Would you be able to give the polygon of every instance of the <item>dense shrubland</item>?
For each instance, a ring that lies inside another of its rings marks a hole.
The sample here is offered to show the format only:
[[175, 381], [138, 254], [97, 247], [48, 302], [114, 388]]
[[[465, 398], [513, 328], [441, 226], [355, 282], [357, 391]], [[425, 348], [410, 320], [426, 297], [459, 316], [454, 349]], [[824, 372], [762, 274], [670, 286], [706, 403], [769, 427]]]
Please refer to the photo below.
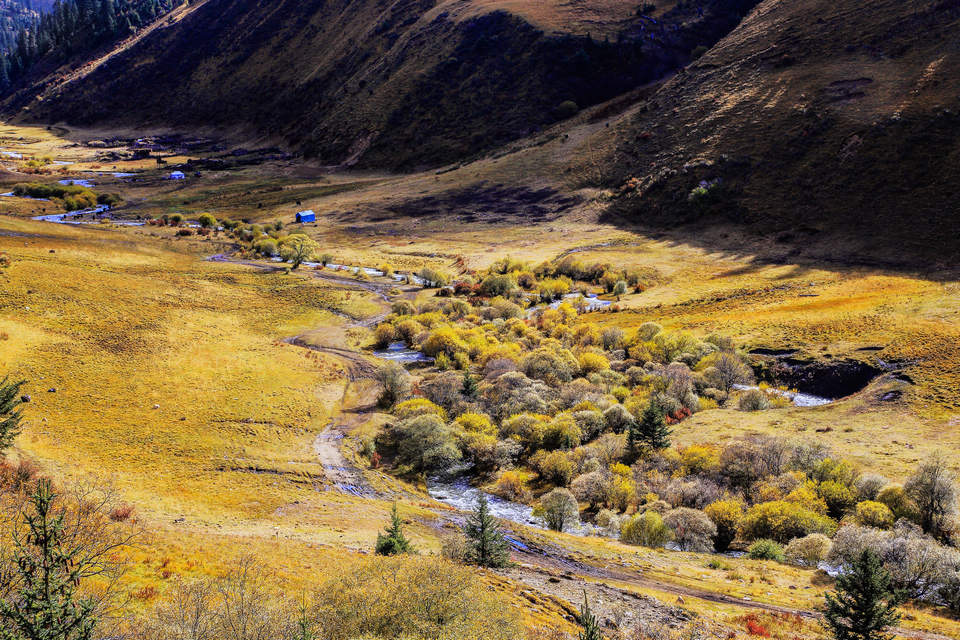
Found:
[[[580, 318], [574, 304], [537, 305], [543, 296], [531, 296], [518, 283], [523, 272], [497, 266], [471, 284], [453, 283], [464, 295], [420, 304], [398, 302], [374, 334], [378, 345], [399, 341], [434, 358], [434, 366], [421, 371], [416, 381], [395, 364], [389, 365], [392, 378], [401, 380], [384, 404], [392, 407], [395, 420], [378, 435], [374, 448], [400, 473], [437, 474], [453, 468], [468, 468], [491, 492], [510, 500], [529, 503], [550, 528], [563, 531], [586, 519], [598, 534], [616, 537], [627, 543], [695, 551], [725, 551], [731, 547], [749, 550], [750, 556], [809, 566], [850, 563], [856, 554], [843, 548], [854, 535], [869, 541], [900, 586], [927, 584], [931, 593], [912, 590], [920, 598], [960, 582], [960, 566], [950, 546], [959, 540], [955, 482], [941, 459], [928, 460], [902, 485], [862, 471], [821, 444], [768, 436], [737, 439], [726, 443], [671, 447], [670, 432], [695, 412], [727, 406], [754, 412], [787, 403], [774, 389], [742, 389], [754, 381], [751, 369], [728, 337], [712, 335], [702, 339], [648, 322], [630, 333]], [[921, 574], [925, 556], [935, 556], [940, 570], [935, 581]], [[527, 284], [534, 289], [542, 274], [533, 273]], [[908, 549], [902, 557], [883, 548]], [[844, 543], [836, 551], [833, 536]]]

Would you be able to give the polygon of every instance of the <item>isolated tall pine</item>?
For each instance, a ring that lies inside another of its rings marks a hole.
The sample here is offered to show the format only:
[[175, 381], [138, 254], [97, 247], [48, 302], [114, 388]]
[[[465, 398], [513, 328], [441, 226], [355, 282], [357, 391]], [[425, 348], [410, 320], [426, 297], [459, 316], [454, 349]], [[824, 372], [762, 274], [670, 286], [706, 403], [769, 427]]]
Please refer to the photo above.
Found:
[[91, 640], [96, 622], [93, 600], [80, 598], [76, 591], [81, 578], [80, 565], [72, 552], [64, 546], [64, 514], [55, 512], [53, 507], [57, 497], [49, 480], [40, 480], [29, 502], [33, 512], [23, 516], [27, 528], [26, 537], [14, 536], [14, 582], [17, 586], [13, 593], [0, 602], [0, 640]]
[[584, 591], [584, 600], [578, 616], [578, 621], [581, 627], [581, 631], [578, 635], [578, 640], [602, 640], [603, 636], [597, 619], [590, 609], [586, 591]]
[[20, 392], [22, 386], [26, 383], [22, 381], [9, 383], [9, 378], [5, 377], [0, 384], [0, 453], [12, 445], [13, 441], [20, 431], [20, 422], [22, 418], [22, 413], [20, 407], [22, 403]]
[[510, 562], [510, 555], [509, 546], [497, 523], [497, 519], [490, 514], [488, 502], [486, 497], [482, 492], [478, 499], [476, 509], [468, 516], [464, 531], [468, 541], [467, 560], [480, 566], [496, 568], [508, 566]]
[[671, 431], [666, 423], [663, 411], [655, 400], [651, 400], [639, 419], [631, 424], [628, 436], [628, 448], [631, 455], [636, 456], [642, 448], [654, 450], [661, 450], [669, 447]]
[[891, 578], [882, 565], [880, 558], [871, 550], [865, 549], [849, 568], [838, 577], [836, 591], [825, 595], [824, 623], [837, 640], [887, 640], [893, 636], [885, 631], [899, 622], [900, 616], [896, 609], [902, 598], [900, 594], [891, 587]]
[[378, 533], [375, 549], [376, 554], [381, 555], [395, 555], [403, 553], [413, 553], [414, 549], [409, 541], [405, 536], [402, 530], [402, 522], [399, 516], [396, 503], [394, 503], [392, 508], [391, 517], [391, 523], [384, 534]]

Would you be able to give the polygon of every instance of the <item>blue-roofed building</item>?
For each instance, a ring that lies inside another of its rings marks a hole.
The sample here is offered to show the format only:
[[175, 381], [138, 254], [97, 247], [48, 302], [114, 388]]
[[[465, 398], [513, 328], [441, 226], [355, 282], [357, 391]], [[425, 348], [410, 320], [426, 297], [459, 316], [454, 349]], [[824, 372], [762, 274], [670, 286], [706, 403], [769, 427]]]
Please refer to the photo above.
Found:
[[316, 221], [315, 213], [311, 210], [307, 210], [296, 213], [296, 222], [303, 224], [303, 223], [314, 222]]

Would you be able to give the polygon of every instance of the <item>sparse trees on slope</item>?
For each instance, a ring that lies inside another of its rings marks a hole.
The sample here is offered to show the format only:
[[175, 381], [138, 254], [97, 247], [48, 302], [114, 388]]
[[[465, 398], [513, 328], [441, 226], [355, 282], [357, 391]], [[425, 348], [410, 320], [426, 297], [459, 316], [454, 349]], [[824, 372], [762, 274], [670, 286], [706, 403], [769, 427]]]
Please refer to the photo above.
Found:
[[704, 512], [686, 507], [681, 507], [668, 512], [664, 517], [664, 523], [674, 531], [674, 539], [680, 549], [684, 551], [707, 552], [713, 548], [713, 540], [717, 534], [717, 527]]
[[469, 562], [480, 566], [496, 568], [510, 565], [510, 555], [509, 546], [499, 526], [496, 518], [490, 514], [488, 502], [486, 496], [481, 493], [478, 498], [475, 510], [468, 516], [464, 531], [468, 541], [468, 547], [466, 558]]
[[410, 376], [401, 364], [393, 361], [387, 361], [378, 368], [375, 377], [383, 389], [378, 400], [381, 407], [390, 408], [395, 404], [404, 400], [409, 396], [411, 389]]
[[869, 549], [865, 549], [849, 569], [838, 577], [836, 592], [826, 594], [824, 614], [825, 625], [837, 640], [885, 640], [891, 637], [887, 632], [888, 628], [898, 623], [900, 617], [896, 609], [901, 600], [900, 595], [892, 589], [890, 576], [883, 567], [880, 558]]
[[396, 423], [380, 436], [387, 447], [396, 450], [396, 464], [408, 465], [411, 471], [418, 473], [445, 469], [461, 458], [462, 454], [457, 445], [457, 432], [435, 415], [426, 414], [414, 416]]
[[540, 503], [535, 511], [535, 515], [542, 517], [550, 529], [556, 531], [563, 531], [572, 524], [579, 522], [579, 511], [577, 501], [570, 490], [562, 488], [555, 488], [541, 498]]
[[724, 395], [724, 399], [728, 397], [735, 385], [749, 383], [753, 377], [749, 367], [737, 356], [731, 353], [720, 353], [716, 358], [713, 364], [704, 374], [710, 384], [721, 390]]

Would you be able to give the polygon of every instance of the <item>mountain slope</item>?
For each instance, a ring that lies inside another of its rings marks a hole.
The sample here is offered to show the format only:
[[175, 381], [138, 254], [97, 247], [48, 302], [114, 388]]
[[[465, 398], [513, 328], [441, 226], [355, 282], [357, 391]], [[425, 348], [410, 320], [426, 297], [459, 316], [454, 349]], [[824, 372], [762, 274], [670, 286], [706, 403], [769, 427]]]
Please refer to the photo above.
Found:
[[949, 268], [960, 244], [956, 231], [956, 214], [960, 201], [960, 33], [960, 1], [906, 2], [891, 0], [764, 0], [727, 38], [595, 140], [589, 162], [605, 168], [601, 184], [616, 188], [619, 194], [607, 217], [617, 223], [654, 225], [696, 242], [709, 226], [740, 225], [795, 253], [815, 250], [820, 256], [893, 266], [909, 264]]
[[711, 0], [698, 4], [660, 0], [649, 15], [627, 12], [605, 0], [576, 3], [592, 11], [571, 12], [566, 2], [412, 0], [207, 0], [174, 24], [148, 35], [74, 82], [56, 86], [41, 78], [7, 101], [7, 110], [33, 122], [65, 120], [75, 124], [112, 124], [238, 127], [283, 141], [331, 164], [360, 160], [364, 166], [408, 168], [454, 161], [520, 137], [570, 114], [577, 108], [604, 101], [639, 85], [662, 77], [688, 62], [692, 49], [715, 42], [734, 26], [755, 0]]

